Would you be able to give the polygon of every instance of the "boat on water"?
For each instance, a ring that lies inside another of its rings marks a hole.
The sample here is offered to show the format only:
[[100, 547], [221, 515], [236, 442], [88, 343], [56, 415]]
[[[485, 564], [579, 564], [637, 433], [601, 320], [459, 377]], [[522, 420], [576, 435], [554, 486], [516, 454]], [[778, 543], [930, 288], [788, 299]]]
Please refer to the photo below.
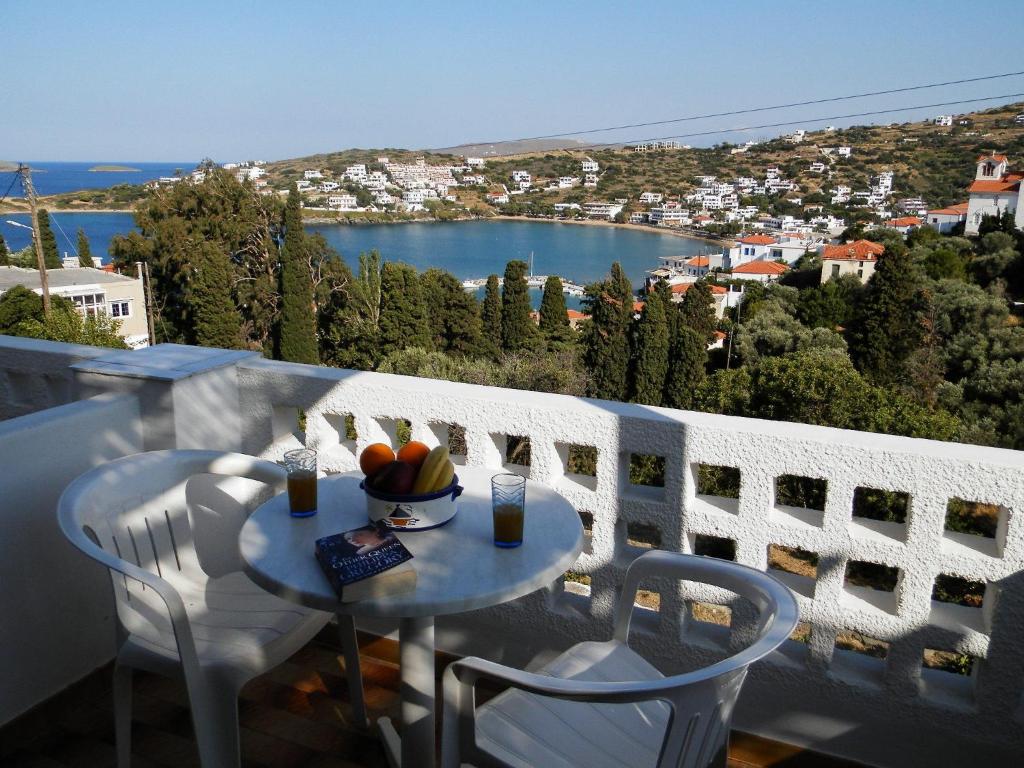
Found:
[[[529, 261], [530, 272], [526, 280], [528, 288], [535, 289], [543, 289], [549, 277], [548, 275], [533, 275], [534, 254], [531, 250]], [[562, 284], [562, 293], [579, 298], [584, 295], [584, 286], [573, 282], [563, 277], [559, 277]], [[462, 281], [462, 287], [469, 292], [478, 290], [486, 285], [487, 278], [471, 278]], [[503, 278], [499, 276], [498, 281], [499, 285], [503, 285]]]

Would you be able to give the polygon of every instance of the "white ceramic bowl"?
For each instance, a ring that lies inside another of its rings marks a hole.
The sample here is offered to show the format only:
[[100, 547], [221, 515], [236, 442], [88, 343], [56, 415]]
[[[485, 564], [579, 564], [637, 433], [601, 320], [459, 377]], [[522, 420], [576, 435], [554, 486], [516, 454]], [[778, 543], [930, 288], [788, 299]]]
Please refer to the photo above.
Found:
[[365, 480], [361, 482], [359, 487], [365, 492], [369, 520], [374, 523], [382, 522], [388, 527], [395, 530], [428, 530], [445, 524], [453, 518], [457, 510], [456, 500], [463, 491], [456, 475], [450, 485], [443, 489], [426, 494], [412, 495], [401, 495], [385, 493], [368, 487]]

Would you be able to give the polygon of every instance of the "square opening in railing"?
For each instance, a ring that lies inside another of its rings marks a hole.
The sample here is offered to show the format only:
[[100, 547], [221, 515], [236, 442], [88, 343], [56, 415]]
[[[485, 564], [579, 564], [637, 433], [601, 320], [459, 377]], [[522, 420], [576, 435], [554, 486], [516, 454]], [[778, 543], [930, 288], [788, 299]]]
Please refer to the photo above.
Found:
[[806, 645], [810, 643], [812, 625], [808, 622], [799, 621], [789, 637], [790, 640]]
[[624, 452], [621, 456], [620, 471], [620, 495], [656, 502], [665, 502], [665, 484], [666, 464], [664, 456]]
[[951, 498], [947, 505], [944, 535], [947, 545], [957, 545], [992, 556], [1001, 556], [1000, 531], [1004, 531], [1008, 514], [1007, 509], [1001, 505], [985, 503], [957, 498]]
[[305, 445], [305, 428], [306, 416], [304, 410], [295, 406], [273, 406], [271, 426], [274, 442], [289, 447], [299, 447]]
[[529, 438], [524, 436], [510, 435], [506, 435], [506, 445], [504, 458], [506, 464], [522, 467], [529, 467], [531, 463], [531, 446]]
[[430, 422], [428, 426], [437, 442], [437, 445], [447, 447], [451, 460], [457, 465], [465, 465], [467, 452], [465, 434], [465, 428], [460, 425], [443, 422]]
[[[929, 620], [933, 624], [960, 633], [966, 629], [982, 632], [988, 631], [983, 608], [987, 598], [987, 588], [984, 582], [971, 580], [947, 574], [940, 574], [933, 585], [931, 610]], [[995, 592], [996, 586], [992, 585], [991, 589]]]
[[977, 658], [972, 655], [954, 650], [935, 649], [925, 648], [923, 654], [922, 665], [923, 669], [968, 677], [972, 675]]
[[736, 553], [736, 542], [731, 539], [701, 534], [690, 534], [691, 547], [694, 554], [726, 560], [735, 561]]
[[797, 527], [809, 526], [818, 528], [823, 527], [825, 502], [827, 491], [827, 480], [796, 475], [780, 475], [775, 480], [775, 496], [773, 518], [784, 524]]
[[898, 567], [864, 561], [848, 561], [845, 571], [843, 588], [852, 607], [861, 608], [872, 607], [890, 614], [895, 614], [896, 610], [895, 590], [899, 582], [900, 572]]
[[885, 663], [890, 647], [889, 643], [852, 630], [845, 630], [837, 633], [831, 665], [831, 671], [839, 676], [875, 683], [881, 683], [885, 668]]
[[336, 414], [327, 412], [324, 417], [332, 431], [331, 436], [337, 446], [341, 446], [355, 456], [356, 444], [358, 436], [356, 429], [354, 415], [347, 413]]
[[556, 442], [555, 447], [561, 463], [563, 474], [565, 479], [589, 490], [596, 490], [597, 484], [597, 464], [598, 452], [595, 446]]
[[658, 548], [662, 545], [662, 538], [661, 531], [655, 526], [646, 523], [632, 522], [626, 522], [626, 544], [631, 547], [647, 549]]
[[589, 597], [591, 589], [591, 579], [590, 575], [570, 570], [565, 572], [564, 577], [565, 587], [565, 591], [575, 594]]
[[411, 423], [408, 419], [398, 418], [377, 418], [376, 420], [380, 427], [387, 437], [388, 441], [392, 448], [396, 450], [407, 443], [411, 438], [411, 432], [412, 428]]
[[593, 554], [593, 514], [585, 510], [577, 510], [583, 527], [583, 551], [587, 554]]
[[769, 544], [767, 553], [768, 567], [774, 575], [796, 592], [808, 598], [813, 598], [817, 575], [817, 570], [819, 559], [817, 554], [801, 549], [773, 544]]
[[855, 488], [852, 509], [853, 534], [861, 537], [876, 538], [880, 536], [901, 541], [906, 539], [906, 525], [911, 503], [909, 493], [892, 491], [860, 486]]
[[732, 514], [738, 513], [738, 502], [740, 491], [740, 470], [736, 467], [702, 464], [696, 464], [695, 469], [695, 484], [697, 501], [709, 507], [714, 511]]
[[971, 608], [982, 608], [985, 592], [985, 583], [974, 581], [950, 575], [940, 574], [933, 585], [932, 600], [940, 602], [953, 604]]
[[732, 622], [732, 609], [726, 605], [696, 601], [688, 602], [689, 611], [691, 618], [696, 621], [728, 628]]

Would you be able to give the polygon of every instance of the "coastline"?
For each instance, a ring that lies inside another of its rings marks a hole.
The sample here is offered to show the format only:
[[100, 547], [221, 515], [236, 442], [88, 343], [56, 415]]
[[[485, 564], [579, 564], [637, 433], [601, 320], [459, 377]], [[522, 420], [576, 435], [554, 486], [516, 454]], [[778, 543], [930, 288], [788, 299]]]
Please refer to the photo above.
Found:
[[621, 223], [599, 220], [570, 220], [539, 218], [534, 218], [519, 216], [495, 215], [484, 220], [523, 221], [586, 226], [618, 228], [641, 232], [645, 232], [692, 240], [697, 240], [717, 244], [722, 244], [723, 240], [710, 237], [703, 237], [686, 232], [642, 224]]
[[[82, 208], [48, 208], [43, 201], [40, 201], [40, 208], [45, 208], [49, 214], [73, 213], [124, 214], [133, 214], [135, 209]], [[8, 204], [0, 205], [0, 215], [13, 214], [30, 214], [27, 202], [24, 207], [13, 207]]]

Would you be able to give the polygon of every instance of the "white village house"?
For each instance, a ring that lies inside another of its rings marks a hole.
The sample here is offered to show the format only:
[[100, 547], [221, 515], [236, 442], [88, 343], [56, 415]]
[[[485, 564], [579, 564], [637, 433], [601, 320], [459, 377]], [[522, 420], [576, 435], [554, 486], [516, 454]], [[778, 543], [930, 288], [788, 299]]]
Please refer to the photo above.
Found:
[[1007, 212], [1015, 214], [1014, 221], [1017, 229], [1024, 229], [1024, 207], [1021, 203], [1023, 173], [1013, 173], [1008, 170], [1008, 160], [1005, 154], [991, 154], [978, 157], [975, 179], [968, 188], [969, 196], [965, 233], [969, 235], [976, 235], [984, 215], [1000, 216]]

